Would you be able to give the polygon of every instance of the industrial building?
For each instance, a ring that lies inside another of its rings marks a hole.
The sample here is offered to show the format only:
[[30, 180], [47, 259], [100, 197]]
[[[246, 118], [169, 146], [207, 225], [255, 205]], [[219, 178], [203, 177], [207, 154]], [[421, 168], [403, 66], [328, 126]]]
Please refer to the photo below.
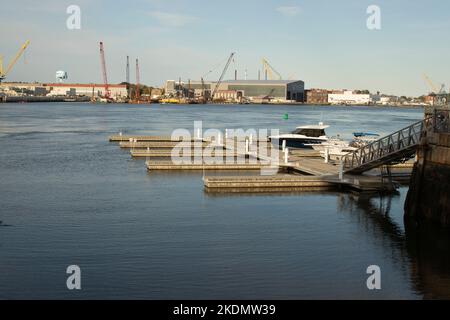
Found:
[[262, 98], [269, 97], [273, 100], [284, 101], [290, 101], [303, 102], [304, 96], [304, 82], [299, 80], [298, 81], [284, 80], [230, 80], [224, 81], [219, 85], [219, 90], [227, 90], [242, 91], [244, 96], [245, 97], [251, 100]]
[[306, 95], [305, 103], [310, 104], [314, 104], [321, 105], [328, 104], [328, 95], [333, 92], [332, 91], [325, 89], [307, 89], [309, 90], [305, 90], [305, 97]]
[[[82, 96], [97, 97], [105, 95], [105, 86], [102, 84], [79, 84], [57, 83], [1, 83], [0, 85], [1, 91], [10, 96], [30, 95], [33, 96]], [[110, 92], [110, 96], [114, 99], [123, 98], [127, 97], [127, 89], [126, 85], [114, 85], [110, 84], [108, 88]]]
[[330, 104], [339, 105], [339, 104], [346, 105], [367, 105], [371, 103], [371, 95], [369, 94], [359, 94], [355, 93], [352, 91], [344, 91], [341, 93], [334, 93], [328, 94], [328, 101]]
[[[102, 84], [78, 84], [56, 83], [51, 84], [44, 84], [48, 88], [49, 94], [47, 95], [54, 96], [64, 95], [71, 96], [95, 96], [93, 97], [105, 96], [105, 86]], [[109, 84], [108, 89], [110, 93], [110, 97], [114, 99], [123, 98], [127, 97], [127, 85], [117, 85]]]
[[40, 83], [33, 83], [11, 82], [2, 82], [0, 85], [0, 89], [5, 95], [10, 96], [32, 95], [35, 96], [43, 96], [47, 95], [48, 91], [44, 84]]
[[[303, 102], [304, 98], [304, 82], [299, 80], [229, 80], [221, 82], [217, 88], [216, 93], [223, 92], [216, 97], [222, 98], [227, 95], [235, 97], [239, 94], [251, 101], [257, 101], [267, 99], [274, 101], [288, 101]], [[167, 80], [165, 87], [167, 95], [174, 95], [182, 93], [189, 89], [195, 93], [195, 96], [201, 95], [203, 90], [212, 92], [216, 87], [216, 82], [207, 81], [201, 82], [202, 81], [177, 82], [173, 80]]]

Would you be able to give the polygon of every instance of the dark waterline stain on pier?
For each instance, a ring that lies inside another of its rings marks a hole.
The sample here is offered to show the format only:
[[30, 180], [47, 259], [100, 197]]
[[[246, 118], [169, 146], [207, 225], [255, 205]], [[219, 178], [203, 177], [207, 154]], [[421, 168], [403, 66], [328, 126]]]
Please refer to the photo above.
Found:
[[[386, 134], [423, 118], [421, 109], [284, 106], [211, 106], [50, 104], [0, 104], [0, 220], [13, 227], [0, 229], [0, 299], [29, 298], [184, 298], [269, 298], [355, 298], [360, 299], [389, 298], [450, 298], [450, 264], [448, 256], [450, 242], [444, 233], [430, 238], [430, 230], [405, 230], [403, 223], [403, 204], [407, 189], [401, 189], [399, 195], [386, 197], [331, 193], [211, 195], [203, 191], [202, 173], [147, 172], [143, 160], [131, 159], [129, 152], [108, 141], [108, 136], [121, 131], [125, 134], [166, 135], [176, 128], [192, 129], [194, 120], [204, 120], [203, 128], [277, 128], [287, 132], [299, 125], [323, 121], [331, 126], [328, 134], [350, 138], [352, 132], [364, 130]], [[82, 270], [82, 291], [76, 293], [66, 290], [66, 266], [78, 264]], [[366, 289], [366, 267], [374, 263], [382, 268], [382, 291], [374, 292]], [[282, 119], [289, 112], [289, 120]]]

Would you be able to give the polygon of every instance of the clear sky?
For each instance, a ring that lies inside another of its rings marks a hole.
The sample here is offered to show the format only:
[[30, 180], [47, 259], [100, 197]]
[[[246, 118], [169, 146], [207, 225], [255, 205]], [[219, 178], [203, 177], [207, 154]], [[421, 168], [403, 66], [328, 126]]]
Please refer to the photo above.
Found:
[[[206, 0], [131, 0], [127, 1], [85, 0], [20, 0], [3, 2], [0, 8], [0, 51], [7, 63], [27, 38], [32, 43], [7, 79], [11, 81], [55, 81], [55, 72], [62, 69], [69, 73], [69, 82], [101, 82], [101, 74], [98, 41], [105, 43], [109, 81], [113, 83], [125, 82], [125, 63], [127, 54], [131, 59], [131, 80], [135, 79], [134, 58], [139, 57], [141, 68], [141, 82], [150, 85], [160, 86], [168, 79], [197, 79], [221, 63], [221, 67], [216, 69], [205, 78], [216, 81], [227, 57], [233, 51], [237, 53], [225, 78], [233, 78], [233, 70], [237, 67], [240, 79], [244, 76], [244, 70], [248, 69], [248, 79], [256, 79], [262, 56], [267, 58], [285, 79], [303, 79], [307, 88], [362, 89], [400, 95], [419, 95], [431, 91], [421, 76], [425, 72], [436, 84], [445, 83], [450, 86], [450, 0], [411, 1], [405, 0], [308, 0], [298, 1], [230, 0], [224, 1]], [[81, 30], [68, 30], [66, 7], [74, 4], [81, 8]], [[381, 12], [381, 30], [369, 30], [366, 25], [368, 5], [379, 5]]]

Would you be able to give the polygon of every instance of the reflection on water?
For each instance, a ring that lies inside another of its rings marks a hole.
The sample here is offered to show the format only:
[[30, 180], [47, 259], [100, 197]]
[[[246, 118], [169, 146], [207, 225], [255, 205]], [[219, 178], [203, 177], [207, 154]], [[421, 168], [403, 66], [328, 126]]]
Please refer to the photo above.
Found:
[[417, 291], [421, 293], [425, 299], [450, 299], [450, 230], [433, 225], [418, 225], [406, 224], [404, 228], [402, 223], [394, 221], [390, 215], [391, 206], [393, 198], [399, 195], [392, 195], [348, 194], [341, 194], [338, 198], [338, 206], [340, 211], [359, 216], [357, 220], [364, 229], [375, 237], [381, 239], [384, 250], [388, 244], [394, 260], [400, 260], [409, 264], [411, 272], [411, 282]]

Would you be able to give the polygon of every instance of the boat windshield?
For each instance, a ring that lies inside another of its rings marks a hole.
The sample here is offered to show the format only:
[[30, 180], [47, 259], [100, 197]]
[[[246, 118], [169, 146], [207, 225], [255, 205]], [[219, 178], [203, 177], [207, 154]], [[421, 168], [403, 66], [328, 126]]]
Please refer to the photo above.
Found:
[[316, 137], [325, 136], [325, 130], [323, 129], [312, 129], [302, 128], [298, 128], [291, 133], [293, 134], [304, 135], [310, 137]]

